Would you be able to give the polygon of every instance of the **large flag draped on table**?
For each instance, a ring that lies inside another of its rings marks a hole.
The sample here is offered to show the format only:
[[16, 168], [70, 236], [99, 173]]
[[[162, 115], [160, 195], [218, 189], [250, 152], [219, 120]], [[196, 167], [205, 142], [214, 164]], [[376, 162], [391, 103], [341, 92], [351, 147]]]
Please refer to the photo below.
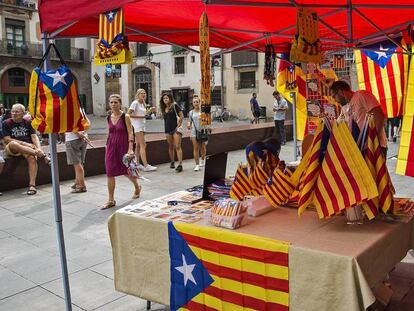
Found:
[[[283, 59], [279, 59], [277, 78], [277, 85], [276, 89], [288, 102], [292, 103], [292, 99], [290, 96], [291, 92], [295, 93], [296, 97], [296, 119], [297, 139], [302, 140], [306, 134], [307, 130], [307, 118], [306, 95], [306, 76], [300, 67], [291, 64]], [[281, 58], [288, 59], [288, 55], [280, 54]]]
[[[408, 69], [408, 56], [402, 53], [402, 48], [388, 40], [386, 41], [367, 46], [367, 50], [355, 50], [355, 57], [359, 88], [361, 90], [367, 90], [374, 94], [380, 103], [384, 112], [388, 118], [396, 117], [402, 114], [403, 101], [407, 81]], [[406, 47], [404, 40], [401, 40], [402, 47]]]
[[378, 196], [377, 187], [365, 162], [345, 122], [333, 122], [332, 129], [324, 159], [321, 166], [317, 183], [315, 188], [314, 203], [320, 218], [329, 217], [347, 208]]
[[170, 310], [275, 310], [287, 311], [289, 307], [289, 293], [288, 258], [289, 244], [279, 241], [212, 227], [199, 226], [193, 224], [175, 223], [169, 222], [168, 226], [171, 280], [170, 301]]
[[377, 215], [380, 207], [384, 213], [393, 210], [393, 195], [392, 191], [393, 187], [391, 181], [386, 165], [385, 160], [381, 153], [381, 149], [375, 124], [375, 122], [371, 116], [369, 120], [369, 125], [367, 133], [367, 147], [365, 153], [365, 160], [372, 175], [377, 185], [379, 196], [370, 200], [369, 200], [362, 205], [369, 219], [373, 218]]
[[404, 103], [404, 114], [402, 122], [400, 145], [399, 149], [398, 158], [396, 169], [397, 174], [409, 176], [414, 177], [414, 60], [412, 55], [411, 57], [409, 74], [407, 92]]

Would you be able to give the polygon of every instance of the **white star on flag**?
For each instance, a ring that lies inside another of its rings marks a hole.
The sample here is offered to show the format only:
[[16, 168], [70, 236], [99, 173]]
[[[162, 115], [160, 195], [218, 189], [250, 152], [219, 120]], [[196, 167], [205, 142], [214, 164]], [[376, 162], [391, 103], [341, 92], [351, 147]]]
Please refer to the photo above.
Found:
[[378, 59], [379, 61], [382, 57], [387, 58], [388, 56], [386, 52], [390, 49], [388, 48], [386, 49], [382, 47], [381, 43], [380, 46], [379, 51], [374, 52], [378, 55]]
[[184, 257], [184, 253], [182, 256], [183, 261], [183, 265], [175, 268], [177, 270], [184, 275], [184, 285], [186, 286], [188, 280], [191, 280], [196, 286], [197, 284], [192, 273], [196, 265], [195, 264], [187, 265], [185, 255]]
[[112, 11], [111, 10], [108, 14], [109, 21], [110, 20], [112, 20], [114, 15], [114, 12]]
[[58, 70], [53, 74], [48, 74], [46, 75], [53, 79], [53, 87], [58, 83], [60, 82], [67, 86], [67, 84], [64, 78], [67, 74], [67, 72], [61, 75]]

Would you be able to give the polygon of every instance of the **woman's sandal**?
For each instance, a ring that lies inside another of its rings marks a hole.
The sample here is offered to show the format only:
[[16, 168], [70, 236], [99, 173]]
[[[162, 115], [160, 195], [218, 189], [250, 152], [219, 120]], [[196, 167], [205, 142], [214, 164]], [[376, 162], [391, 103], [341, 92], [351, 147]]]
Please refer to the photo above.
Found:
[[87, 191], [86, 187], [77, 187], [77, 186], [70, 192], [73, 193], [82, 193], [87, 192]]
[[101, 210], [105, 210], [116, 206], [116, 202], [114, 199], [113, 201], [109, 201], [106, 203], [105, 204], [101, 209]]
[[29, 185], [29, 189], [27, 191], [27, 195], [33, 195], [37, 193], [37, 190], [35, 185]]
[[141, 189], [143, 187], [139, 186], [139, 192], [138, 193], [135, 191], [132, 197], [132, 199], [138, 199], [140, 197]]

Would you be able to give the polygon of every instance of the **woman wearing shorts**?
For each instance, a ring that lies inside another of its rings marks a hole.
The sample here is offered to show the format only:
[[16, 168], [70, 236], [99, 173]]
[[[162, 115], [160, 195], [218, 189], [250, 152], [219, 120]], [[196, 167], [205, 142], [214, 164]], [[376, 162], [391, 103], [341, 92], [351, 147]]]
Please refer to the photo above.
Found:
[[[174, 102], [172, 95], [168, 93], [164, 93], [161, 97], [160, 104], [160, 108], [163, 115], [164, 120], [165, 132], [168, 145], [169, 149], [169, 156], [171, 161], [170, 168], [174, 168], [176, 169], [176, 172], [182, 172], [183, 168], [182, 165], [182, 161], [183, 157], [181, 145], [182, 137], [182, 130], [183, 114], [180, 107]], [[177, 156], [178, 162], [178, 166], [175, 168], [174, 149], [175, 149]]]
[[[190, 111], [189, 115], [189, 119], [187, 124], [187, 128], [190, 129], [190, 138], [192, 142], [193, 146], [193, 154], [196, 165], [193, 171], [199, 171], [200, 167], [205, 166], [206, 149], [207, 141], [197, 141], [196, 136], [196, 130], [201, 130], [201, 120], [200, 99], [196, 94], [193, 98], [193, 107], [194, 109]], [[200, 151], [201, 153], [201, 163], [200, 160]]]
[[86, 143], [87, 137], [85, 132], [81, 132], [75, 133], [69, 132], [65, 134], [65, 139], [67, 162], [68, 165], [73, 165], [75, 173], [75, 181], [72, 187], [71, 193], [82, 193], [87, 191], [86, 188], [84, 174], [84, 165], [86, 156], [87, 142]]
[[136, 146], [135, 153], [136, 159], [139, 164], [140, 157], [144, 166], [140, 165], [140, 169], [144, 170], [145, 172], [154, 171], [158, 168], [149, 164], [148, 165], [146, 154], [146, 144], [144, 134], [145, 134], [146, 110], [146, 105], [145, 101], [146, 97], [146, 91], [143, 89], [138, 89], [135, 96], [135, 100], [131, 104], [128, 111], [129, 117], [130, 115], [132, 125], [134, 129]]

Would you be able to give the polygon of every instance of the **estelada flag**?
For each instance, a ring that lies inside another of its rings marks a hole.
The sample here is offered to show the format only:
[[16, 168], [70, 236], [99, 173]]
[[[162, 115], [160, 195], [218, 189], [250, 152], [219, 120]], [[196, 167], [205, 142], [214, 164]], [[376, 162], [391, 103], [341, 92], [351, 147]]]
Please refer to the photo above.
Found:
[[333, 66], [332, 64], [333, 69], [344, 69], [345, 67], [345, 55], [343, 54], [335, 54], [333, 57]]
[[122, 40], [124, 30], [123, 13], [122, 7], [117, 9], [100, 14], [99, 19], [99, 37], [104, 44], [108, 47], [117, 41]]
[[83, 131], [89, 128], [89, 122], [81, 108], [74, 78], [69, 68], [63, 65], [58, 68], [59, 69], [42, 72], [38, 66], [32, 72], [30, 84], [29, 111], [33, 119], [32, 124], [33, 128], [42, 133], [59, 133]]
[[[367, 46], [367, 50], [355, 50], [354, 54], [355, 58], [359, 89], [371, 92], [377, 99], [380, 103], [385, 115], [389, 118], [400, 116], [403, 112], [403, 101], [406, 88], [408, 72], [408, 55], [402, 54], [403, 49], [392, 42], [388, 40], [386, 41]], [[402, 48], [406, 46], [404, 40], [396, 39], [401, 41]]]
[[289, 244], [284, 242], [212, 227], [201, 226], [193, 224], [176, 223], [169, 222], [168, 227], [171, 280], [170, 293], [170, 307], [172, 311], [179, 310], [266, 310], [289, 311], [289, 262], [288, 258]]

